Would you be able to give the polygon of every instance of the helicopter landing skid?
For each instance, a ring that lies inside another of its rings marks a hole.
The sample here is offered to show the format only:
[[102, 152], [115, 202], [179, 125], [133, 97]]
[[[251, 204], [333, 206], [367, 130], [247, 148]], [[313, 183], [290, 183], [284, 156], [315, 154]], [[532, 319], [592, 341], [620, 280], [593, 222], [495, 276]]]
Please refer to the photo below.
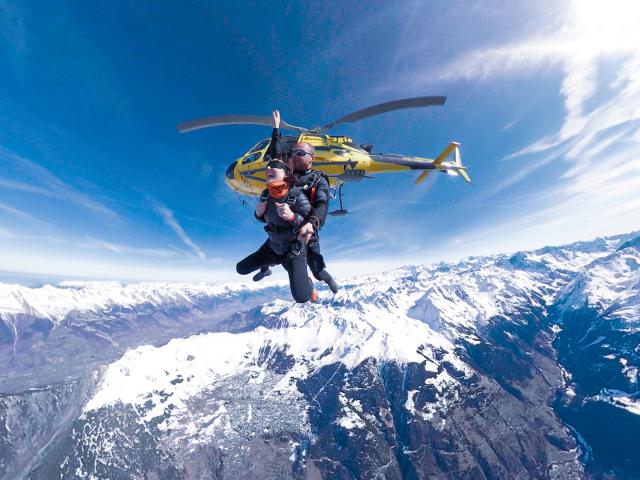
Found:
[[[337, 195], [339, 199], [340, 205], [340, 209], [329, 212], [330, 215], [335, 216], [343, 216], [351, 212], [346, 211], [348, 210], [343, 208], [343, 204], [342, 199], [343, 195], [342, 190], [342, 185], [341, 183], [338, 187]], [[337, 197], [334, 193], [333, 198]]]

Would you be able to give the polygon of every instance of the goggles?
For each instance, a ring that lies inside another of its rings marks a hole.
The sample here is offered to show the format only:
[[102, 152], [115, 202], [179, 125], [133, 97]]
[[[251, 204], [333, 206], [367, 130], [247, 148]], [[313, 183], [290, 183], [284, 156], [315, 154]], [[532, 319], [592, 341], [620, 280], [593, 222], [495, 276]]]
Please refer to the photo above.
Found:
[[295, 151], [291, 151], [287, 153], [287, 157], [290, 158], [294, 156], [300, 157], [304, 157], [306, 155], [311, 155], [311, 154], [303, 149], [296, 149]]

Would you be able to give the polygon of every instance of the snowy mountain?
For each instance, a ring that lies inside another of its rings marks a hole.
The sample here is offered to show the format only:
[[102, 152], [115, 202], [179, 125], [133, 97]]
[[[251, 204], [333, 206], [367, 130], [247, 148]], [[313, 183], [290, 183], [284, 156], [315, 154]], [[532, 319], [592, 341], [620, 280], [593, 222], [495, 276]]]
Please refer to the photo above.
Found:
[[638, 371], [640, 361], [640, 244], [638, 233], [528, 252], [469, 259], [461, 263], [403, 268], [373, 276], [345, 279], [337, 296], [323, 289], [317, 304], [298, 305], [290, 301], [286, 285], [223, 285], [67, 283], [37, 288], [0, 284], [0, 358], [8, 367], [0, 375], [0, 478], [470, 478], [640, 478], [639, 450], [628, 439], [640, 434]]

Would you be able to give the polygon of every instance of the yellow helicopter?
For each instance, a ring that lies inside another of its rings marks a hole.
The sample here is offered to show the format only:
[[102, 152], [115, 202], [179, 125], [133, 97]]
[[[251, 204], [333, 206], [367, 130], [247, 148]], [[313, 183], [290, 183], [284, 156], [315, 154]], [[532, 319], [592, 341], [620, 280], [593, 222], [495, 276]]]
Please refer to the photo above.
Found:
[[[447, 98], [443, 96], [428, 96], [391, 101], [359, 110], [320, 127], [309, 129], [292, 125], [281, 120], [281, 129], [295, 131], [297, 135], [282, 136], [282, 144], [286, 150], [299, 142], [305, 142], [314, 146], [316, 153], [313, 164], [313, 168], [326, 174], [333, 190], [334, 199], [336, 190], [340, 201], [340, 209], [329, 213], [338, 216], [348, 213], [342, 204], [342, 186], [346, 183], [359, 182], [367, 178], [374, 178], [366, 174], [418, 170], [424, 171], [415, 179], [415, 184], [420, 184], [435, 170], [451, 175], [461, 175], [466, 182], [471, 183], [466, 167], [461, 162], [458, 142], [452, 142], [434, 159], [394, 154], [372, 153], [372, 145], [368, 144], [357, 145], [347, 136], [329, 135], [325, 133], [336, 125], [355, 122], [372, 116], [399, 109], [443, 105]], [[264, 188], [267, 163], [271, 160], [268, 152], [271, 139], [267, 138], [258, 143], [239, 159], [231, 163], [226, 171], [226, 181], [232, 189], [244, 195], [259, 196]], [[271, 117], [247, 115], [227, 115], [194, 120], [178, 125], [178, 131], [182, 133], [215, 126], [246, 124], [271, 126]], [[453, 161], [448, 160], [453, 154]]]

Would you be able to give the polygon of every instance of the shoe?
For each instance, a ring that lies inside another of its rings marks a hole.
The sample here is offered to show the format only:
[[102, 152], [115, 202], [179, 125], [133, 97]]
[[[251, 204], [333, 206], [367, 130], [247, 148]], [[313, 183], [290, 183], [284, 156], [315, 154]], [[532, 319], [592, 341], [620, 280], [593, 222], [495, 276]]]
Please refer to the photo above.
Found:
[[314, 275], [317, 279], [325, 282], [329, 287], [334, 294], [338, 293], [338, 288], [339, 288], [336, 282], [333, 278], [326, 270], [321, 270], [318, 274], [314, 274]]
[[311, 294], [310, 299], [311, 302], [316, 302], [318, 299], [318, 293], [316, 289], [314, 288]]
[[334, 294], [336, 294], [338, 291], [338, 286], [335, 280], [330, 276], [329, 277], [329, 278], [325, 280], [325, 282], [329, 287]]
[[272, 273], [271, 269], [268, 267], [264, 268], [262, 268], [258, 273], [253, 276], [253, 281], [257, 282], [261, 280], [265, 277], [270, 276]]

